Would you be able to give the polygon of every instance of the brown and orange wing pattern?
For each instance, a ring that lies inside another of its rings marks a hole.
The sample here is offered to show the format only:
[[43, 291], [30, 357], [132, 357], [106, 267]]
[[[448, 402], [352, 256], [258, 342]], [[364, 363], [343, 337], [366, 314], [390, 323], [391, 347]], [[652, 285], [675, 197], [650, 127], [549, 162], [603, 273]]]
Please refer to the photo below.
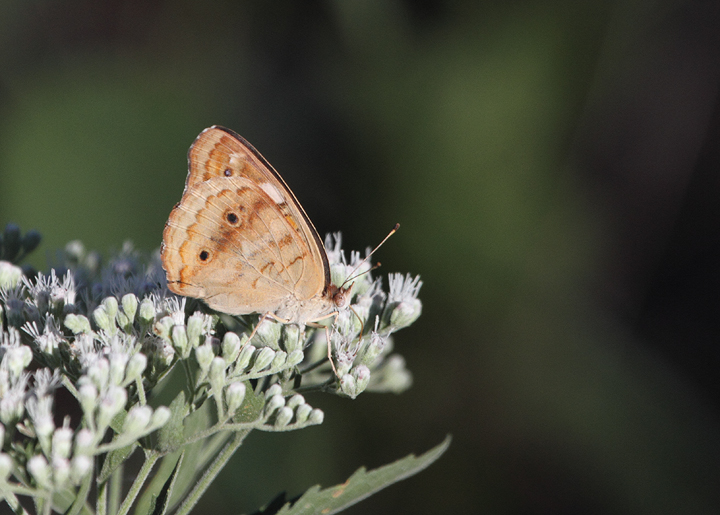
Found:
[[202, 132], [189, 151], [189, 173], [182, 199], [171, 213], [163, 234], [162, 261], [168, 277], [168, 286], [173, 292], [202, 299], [214, 309], [231, 314], [274, 312], [285, 299], [291, 297], [302, 301], [320, 295], [330, 278], [326, 254], [314, 228], [290, 190], [260, 154], [239, 136], [226, 129], [213, 127]]

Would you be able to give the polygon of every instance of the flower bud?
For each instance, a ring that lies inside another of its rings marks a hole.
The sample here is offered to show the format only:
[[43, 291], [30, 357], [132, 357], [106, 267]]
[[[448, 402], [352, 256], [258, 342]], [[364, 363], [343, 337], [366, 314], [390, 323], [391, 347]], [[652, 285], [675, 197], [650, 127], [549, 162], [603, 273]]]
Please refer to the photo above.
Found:
[[287, 360], [287, 353], [281, 350], [276, 352], [271, 364], [270, 369], [275, 370], [281, 368], [285, 364]]
[[277, 410], [285, 405], [285, 398], [281, 395], [273, 395], [267, 402], [265, 406], [265, 415], [269, 416]]
[[83, 479], [92, 471], [92, 462], [91, 458], [85, 455], [77, 455], [72, 458], [70, 465], [70, 476], [72, 481], [75, 485], [82, 483]]
[[[157, 335], [163, 339], [167, 341], [171, 341], [171, 333], [172, 329], [177, 325], [171, 316], [164, 316], [156, 322], [153, 327], [153, 332]], [[142, 314], [142, 303], [141, 305], [141, 316]]]
[[240, 382], [235, 382], [228, 386], [225, 393], [228, 412], [231, 414], [235, 413], [242, 405], [246, 392], [246, 387], [244, 383]]
[[122, 385], [125, 379], [126, 365], [130, 357], [125, 353], [116, 352], [109, 355], [109, 378], [110, 384], [118, 385]]
[[259, 372], [268, 366], [273, 360], [275, 356], [275, 352], [268, 347], [264, 347], [256, 354], [254, 363], [251, 370], [252, 373], [256, 373]]
[[[174, 325], [171, 330], [173, 347], [183, 358], [187, 358], [192, 347], [190, 346], [186, 328], [180, 325]], [[162, 320], [171, 318], [167, 317]]]
[[102, 306], [104, 306], [107, 314], [111, 321], [114, 323], [118, 312], [118, 303], [117, 299], [113, 296], [108, 296], [102, 300]]
[[176, 353], [172, 346], [168, 344], [161, 344], [157, 347], [159, 348], [154, 352], [153, 357], [155, 363], [160, 365], [161, 369], [169, 367], [173, 363]]
[[219, 396], [222, 392], [225, 385], [226, 369], [226, 361], [221, 357], [214, 357], [211, 362], [209, 369], [209, 379], [213, 393]]
[[152, 300], [148, 298], [144, 298], [140, 304], [139, 311], [139, 317], [141, 322], [148, 325], [154, 320], [155, 316], [155, 308]]
[[200, 346], [200, 337], [203, 333], [205, 325], [205, 317], [201, 312], [196, 312], [188, 318], [187, 325], [187, 337], [189, 345], [193, 348]]
[[94, 441], [95, 438], [92, 431], [88, 429], [84, 428], [79, 430], [75, 437], [75, 449], [74, 453], [76, 456], [81, 454], [84, 455], [92, 455], [94, 447], [95, 442]]
[[320, 424], [323, 422], [324, 418], [324, 412], [319, 409], [313, 409], [310, 414], [308, 418], [308, 423], [311, 424]]
[[286, 405], [292, 409], [294, 409], [299, 406], [305, 404], [306, 401], [305, 401], [304, 397], [300, 394], [295, 394], [288, 400]]
[[195, 348], [195, 357], [198, 364], [202, 372], [206, 374], [210, 367], [212, 361], [215, 356], [212, 347], [212, 345], [206, 342], [206, 343], [202, 345]]
[[340, 262], [336, 262], [332, 264], [331, 263], [330, 268], [331, 282], [336, 285], [342, 285], [347, 278], [347, 267], [344, 263]]
[[336, 363], [337, 376], [342, 377], [348, 374], [353, 362], [351, 359], [343, 359], [347, 356], [343, 355], [338, 355]]
[[340, 388], [343, 393], [351, 398], [355, 398], [357, 394], [357, 387], [355, 379], [352, 375], [348, 374], [344, 374], [340, 379], [339, 384]]
[[384, 376], [384, 384], [386, 388], [395, 393], [400, 393], [409, 388], [412, 383], [412, 376], [405, 366], [405, 361], [403, 357], [398, 355], [392, 355], [386, 361], [382, 371]]
[[67, 458], [53, 457], [52, 464], [53, 482], [55, 489], [62, 489], [68, 483], [70, 476], [70, 463]]
[[79, 240], [74, 240], [67, 243], [64, 250], [67, 258], [75, 263], [79, 263], [85, 257], [86, 251], [83, 243]]
[[114, 321], [114, 317], [111, 318], [107, 311], [107, 308], [103, 305], [99, 305], [93, 312], [93, 318], [99, 328], [109, 334], [114, 334], [115, 326]]
[[62, 427], [55, 430], [52, 436], [52, 457], [69, 458], [72, 447], [73, 432], [70, 428]]
[[298, 424], [304, 424], [307, 420], [313, 409], [310, 405], [306, 404], [300, 404], [295, 411], [296, 419]]
[[98, 391], [94, 384], [88, 382], [79, 386], [78, 391], [79, 401], [84, 413], [86, 417], [91, 417], [95, 410], [98, 397]]
[[0, 261], [0, 288], [7, 290], [14, 288], [20, 284], [22, 276], [22, 269], [7, 261]]
[[24, 392], [14, 389], [5, 393], [0, 399], [0, 420], [5, 426], [13, 425], [22, 417], [25, 409], [24, 400]]
[[64, 321], [64, 325], [71, 331], [76, 335], [79, 334], [90, 334], [92, 330], [89, 320], [83, 315], [77, 315], [71, 313], [66, 316]]
[[131, 408], [127, 414], [123, 426], [123, 432], [128, 436], [141, 435], [146, 429], [150, 422], [152, 414], [152, 409], [147, 406], [142, 406], [136, 405]]
[[124, 295], [120, 302], [123, 308], [117, 315], [117, 320], [118, 324], [125, 332], [129, 333], [132, 329], [133, 324], [135, 321], [135, 314], [137, 313], [138, 301], [134, 293], [129, 293]]
[[132, 293], [128, 293], [122, 297], [121, 301], [124, 313], [127, 318], [130, 325], [134, 322], [137, 311], [138, 305], [138, 300], [136, 296]]
[[293, 417], [293, 410], [286, 406], [284, 406], [278, 410], [278, 411], [274, 425], [278, 428], [284, 428], [289, 424]]
[[289, 354], [297, 350], [302, 350], [302, 343], [301, 339], [302, 333], [298, 325], [294, 324], [288, 324], [283, 327], [284, 335], [283, 341], [285, 349]]
[[89, 366], [86, 372], [87, 376], [93, 383], [97, 387], [98, 391], [103, 391], [108, 384], [109, 376], [109, 361], [105, 358], [99, 358]]
[[293, 367], [302, 362], [304, 358], [304, 354], [302, 350], [296, 350], [291, 352], [287, 358], [286, 364], [287, 368]]
[[282, 393], [282, 387], [277, 383], [275, 383], [268, 388], [265, 393], [265, 399], [267, 400], [276, 395], [281, 395]]
[[147, 366], [147, 358], [142, 352], [138, 352], [129, 359], [126, 367], [125, 376], [125, 383], [135, 380], [141, 376]]
[[241, 350], [239, 355], [235, 366], [235, 370], [240, 371], [245, 369], [249, 366], [250, 361], [257, 348], [252, 345], [245, 345]]
[[228, 331], [224, 336], [221, 344], [222, 354], [225, 360], [229, 363], [233, 363], [237, 358], [240, 352], [241, 346], [241, 342], [239, 337], [235, 332]]
[[10, 475], [13, 469], [13, 462], [10, 456], [4, 453], [0, 452], [0, 485], [6, 482]]
[[107, 393], [100, 401], [97, 419], [99, 428], [103, 430], [108, 427], [113, 417], [123, 409], [127, 400], [127, 393], [124, 388], [117, 386], [111, 386]]
[[170, 409], [164, 406], [159, 406], [154, 412], [152, 416], [150, 424], [154, 428], [158, 428], [163, 426], [167, 423], [171, 416], [171, 412]]
[[7, 348], [2, 360], [4, 366], [10, 374], [10, 378], [18, 378], [25, 368], [29, 365], [32, 360], [32, 351], [28, 346], [20, 345], [21, 346]]
[[387, 340], [375, 331], [373, 331], [370, 336], [370, 340], [366, 347], [361, 359], [361, 363], [365, 365], [373, 365], [378, 357], [379, 357], [385, 348]]
[[420, 300], [416, 298], [410, 298], [412, 299], [404, 300], [395, 306], [390, 316], [390, 323], [394, 328], [398, 329], [406, 327], [414, 323], [421, 314], [422, 310], [422, 304]]
[[39, 486], [45, 489], [49, 489], [52, 487], [51, 480], [51, 469], [45, 457], [41, 455], [34, 455], [28, 461], [26, 467]]
[[369, 383], [370, 377], [370, 370], [367, 366], [363, 365], [359, 365], [353, 369], [352, 374], [355, 380], [356, 384], [356, 395], [358, 395], [364, 391], [367, 387]]
[[282, 326], [281, 324], [266, 320], [260, 319], [256, 328], [256, 332], [253, 338], [253, 342], [259, 342], [258, 347], [266, 346], [275, 350], [279, 349], [279, 340], [281, 336]]

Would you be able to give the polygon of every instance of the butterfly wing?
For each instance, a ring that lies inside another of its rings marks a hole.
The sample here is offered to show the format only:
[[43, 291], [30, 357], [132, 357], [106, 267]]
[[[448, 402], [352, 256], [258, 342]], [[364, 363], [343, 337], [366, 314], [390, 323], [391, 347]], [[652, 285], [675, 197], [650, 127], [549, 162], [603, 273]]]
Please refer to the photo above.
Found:
[[288, 297], [302, 301], [321, 294], [329, 283], [329, 268], [324, 247], [309, 219], [283, 180], [250, 144], [228, 129], [213, 127], [202, 132], [189, 151], [189, 173], [181, 202], [172, 210], [163, 235], [162, 260], [167, 273], [169, 289], [178, 294], [200, 298], [213, 308], [231, 314], [274, 312]]

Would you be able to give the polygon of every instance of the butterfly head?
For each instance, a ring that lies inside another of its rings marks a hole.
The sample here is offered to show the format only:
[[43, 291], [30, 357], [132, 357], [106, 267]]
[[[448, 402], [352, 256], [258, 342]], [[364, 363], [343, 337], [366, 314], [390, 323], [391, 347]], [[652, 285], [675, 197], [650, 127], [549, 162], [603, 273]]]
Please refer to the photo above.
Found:
[[342, 286], [338, 287], [332, 284], [328, 287], [326, 295], [329, 299], [331, 299], [334, 305], [338, 309], [343, 309], [347, 307], [350, 303], [352, 297], [352, 293], [351, 291], [354, 284], [353, 282], [347, 287]]

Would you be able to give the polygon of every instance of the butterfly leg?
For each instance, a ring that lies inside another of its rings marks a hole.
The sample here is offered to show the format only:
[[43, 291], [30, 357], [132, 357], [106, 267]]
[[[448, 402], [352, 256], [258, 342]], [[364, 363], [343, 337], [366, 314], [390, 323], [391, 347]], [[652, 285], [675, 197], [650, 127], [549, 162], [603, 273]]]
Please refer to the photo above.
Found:
[[337, 370], [332, 359], [332, 345], [330, 336], [330, 332], [329, 328], [330, 326], [319, 324], [316, 322], [330, 318], [333, 318], [333, 321], [331, 325], [335, 324], [340, 313], [336, 311], [311, 322], [307, 322], [306, 325], [310, 327], [317, 328], [324, 328], [326, 337], [327, 345], [327, 356], [336, 377], [339, 377]]
[[258, 322], [253, 329], [248, 339], [249, 343], [253, 338], [261, 324], [267, 317], [269, 317], [270, 313], [266, 313], [262, 315], [261, 315], [258, 321]]
[[271, 319], [282, 324], [287, 324], [291, 321], [279, 317], [272, 312], [268, 312], [260, 316], [258, 322], [252, 331], [247, 341], [251, 341], [261, 324], [264, 320]]

